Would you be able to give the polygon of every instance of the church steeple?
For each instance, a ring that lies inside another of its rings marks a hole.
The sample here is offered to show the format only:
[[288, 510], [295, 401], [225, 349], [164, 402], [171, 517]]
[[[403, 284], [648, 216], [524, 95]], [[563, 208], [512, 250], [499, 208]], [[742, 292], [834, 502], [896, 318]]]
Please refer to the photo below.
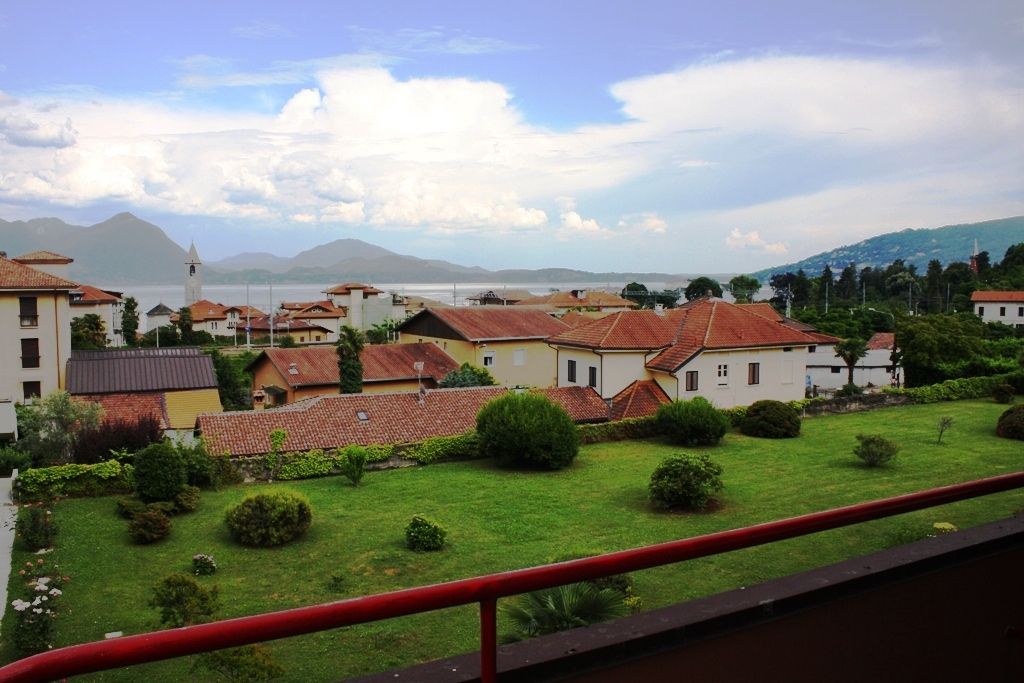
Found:
[[202, 298], [202, 285], [201, 268], [202, 264], [198, 255], [194, 242], [191, 245], [185, 265], [185, 305], [190, 306], [194, 303]]

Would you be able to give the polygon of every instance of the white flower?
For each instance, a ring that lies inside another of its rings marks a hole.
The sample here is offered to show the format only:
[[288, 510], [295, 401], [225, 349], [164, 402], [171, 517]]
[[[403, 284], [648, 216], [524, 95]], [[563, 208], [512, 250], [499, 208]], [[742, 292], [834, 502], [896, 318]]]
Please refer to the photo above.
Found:
[[49, 591], [49, 595], [54, 596], [54, 597], [62, 595], [62, 591], [58, 588], [54, 588]]
[[15, 610], [20, 612], [26, 610], [31, 604], [27, 602], [20, 599], [15, 599], [11, 604]]
[[40, 608], [33, 608], [33, 613], [40, 614], [44, 611]]
[[50, 582], [51, 581], [51, 577], [47, 577], [43, 576], [45, 577], [40, 577], [37, 579], [37, 583], [41, 584], [44, 586]]

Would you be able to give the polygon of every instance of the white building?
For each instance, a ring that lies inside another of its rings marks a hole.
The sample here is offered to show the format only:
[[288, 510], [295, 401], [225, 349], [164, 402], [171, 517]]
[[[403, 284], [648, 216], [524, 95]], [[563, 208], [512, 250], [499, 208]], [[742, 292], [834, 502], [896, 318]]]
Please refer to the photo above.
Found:
[[[873, 335], [867, 342], [868, 352], [854, 367], [853, 383], [862, 388], [872, 386], [876, 387], [893, 385], [902, 381], [902, 374], [900, 366], [894, 365], [892, 356], [895, 350], [895, 334], [890, 332], [880, 332]], [[813, 386], [819, 389], [832, 390], [840, 389], [847, 384], [849, 376], [848, 366], [835, 352], [835, 340], [831, 343], [825, 342], [814, 347], [808, 358], [807, 373], [808, 386]]]
[[997, 322], [1024, 329], [1024, 291], [975, 291], [971, 298], [975, 313], [985, 322]]
[[72, 317], [75, 318], [90, 314], [98, 315], [103, 322], [107, 345], [121, 347], [124, 343], [121, 328], [121, 319], [123, 307], [123, 303], [120, 292], [104, 290], [88, 285], [79, 285], [76, 291], [72, 292], [70, 303]]

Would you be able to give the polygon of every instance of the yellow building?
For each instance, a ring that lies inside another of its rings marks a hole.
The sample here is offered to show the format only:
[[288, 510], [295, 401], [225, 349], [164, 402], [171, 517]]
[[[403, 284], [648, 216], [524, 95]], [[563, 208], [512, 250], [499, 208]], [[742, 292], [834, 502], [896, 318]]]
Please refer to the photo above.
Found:
[[465, 363], [486, 369], [503, 386], [553, 387], [557, 382], [556, 352], [546, 344], [546, 338], [568, 331], [569, 327], [543, 311], [495, 306], [427, 308], [398, 326], [401, 344], [433, 342], [460, 364]]

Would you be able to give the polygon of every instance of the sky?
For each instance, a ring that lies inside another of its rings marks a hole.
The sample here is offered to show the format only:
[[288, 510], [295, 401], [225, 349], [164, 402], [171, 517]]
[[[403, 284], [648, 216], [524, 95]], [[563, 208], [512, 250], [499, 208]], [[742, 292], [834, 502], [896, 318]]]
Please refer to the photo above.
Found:
[[335, 239], [352, 236], [404, 254], [490, 268], [571, 267], [594, 271], [749, 272], [892, 231], [1024, 215], [1024, 4], [1016, 1], [703, 2], [674, 1], [360, 2], [65, 2], [0, 0], [0, 219], [15, 220], [51, 216], [86, 226], [127, 210], [159, 226], [184, 247], [194, 240], [205, 262], [256, 250], [286, 256]]

